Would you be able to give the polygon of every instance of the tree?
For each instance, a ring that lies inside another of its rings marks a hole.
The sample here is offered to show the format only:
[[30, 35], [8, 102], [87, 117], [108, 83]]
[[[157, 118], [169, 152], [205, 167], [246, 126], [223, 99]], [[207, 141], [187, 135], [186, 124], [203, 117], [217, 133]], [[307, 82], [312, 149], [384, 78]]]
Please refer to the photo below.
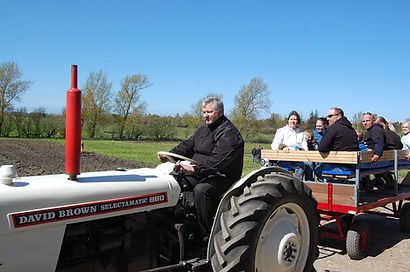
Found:
[[61, 127], [61, 126], [65, 126], [65, 120], [62, 119], [62, 115], [56, 114], [47, 114], [41, 121], [41, 135], [46, 138], [50, 138], [56, 136], [56, 135]]
[[172, 118], [170, 117], [162, 117], [155, 115], [150, 115], [148, 116], [147, 117], [146, 134], [156, 140], [161, 140], [171, 138], [173, 138], [176, 132], [176, 130], [175, 126], [172, 122]]
[[32, 111], [29, 115], [29, 117], [32, 121], [33, 127], [34, 132], [31, 134], [35, 137], [40, 137], [41, 135], [41, 127], [40, 125], [42, 121], [46, 116], [45, 108], [40, 106]]
[[223, 94], [209, 93], [204, 97], [200, 99], [195, 103], [194, 102], [191, 106], [192, 113], [194, 118], [194, 122], [192, 125], [196, 128], [203, 124], [203, 103], [206, 98], [210, 97], [214, 97], [218, 98], [222, 100], [223, 98]]
[[117, 123], [119, 130], [119, 138], [121, 139], [123, 135], [124, 128], [126, 124], [128, 118], [131, 112], [136, 111], [136, 110], [142, 112], [144, 111], [146, 107], [145, 103], [138, 103], [140, 98], [140, 91], [151, 86], [152, 85], [149, 80], [147, 76], [142, 74], [138, 74], [136, 75], [126, 76], [122, 81], [121, 85], [121, 89], [117, 95], [115, 99], [115, 111], [118, 115], [117, 116]]
[[231, 119], [232, 121], [245, 138], [246, 138], [255, 132], [257, 129], [255, 120], [259, 117], [261, 111], [269, 112], [271, 102], [269, 98], [270, 92], [268, 89], [268, 85], [262, 81], [262, 79], [254, 77], [256, 78], [251, 79], [250, 84], [242, 86], [239, 92], [235, 97], [235, 105], [234, 109], [231, 114]]
[[13, 102], [20, 100], [20, 95], [24, 93], [33, 82], [29, 81], [21, 80], [22, 74], [17, 64], [13, 62], [5, 62], [0, 65], [0, 135], [2, 135], [2, 129], [6, 110], [12, 110]]
[[85, 128], [88, 132], [90, 138], [94, 138], [98, 126], [104, 122], [105, 113], [111, 110], [111, 96], [112, 82], [108, 82], [105, 74], [100, 70], [98, 73], [91, 72], [87, 79], [82, 91], [83, 92], [82, 105], [82, 112]]
[[315, 129], [316, 125], [316, 121], [319, 119], [319, 115], [317, 110], [316, 108], [315, 112], [311, 111], [309, 115], [309, 117], [306, 121], [301, 124], [300, 125], [303, 131], [304, 130], [311, 130]]

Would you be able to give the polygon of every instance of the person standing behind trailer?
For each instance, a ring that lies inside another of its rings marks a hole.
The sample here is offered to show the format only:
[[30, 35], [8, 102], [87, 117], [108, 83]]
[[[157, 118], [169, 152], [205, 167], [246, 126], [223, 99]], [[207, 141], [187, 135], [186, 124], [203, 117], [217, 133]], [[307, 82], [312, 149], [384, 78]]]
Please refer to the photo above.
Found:
[[[224, 114], [224, 104], [219, 98], [209, 97], [203, 101], [203, 116], [205, 121], [204, 125], [197, 129], [193, 136], [182, 142], [170, 151], [170, 152], [185, 156], [194, 160], [199, 164], [193, 166], [180, 163], [175, 163], [175, 168], [181, 170], [185, 175], [186, 180], [193, 188], [194, 202], [201, 234], [204, 243], [211, 231], [214, 216], [221, 196], [241, 177], [243, 167], [244, 147], [244, 141], [240, 133], [227, 117]], [[162, 162], [168, 161], [167, 157], [163, 155], [158, 155], [158, 159]]]
[[[353, 128], [349, 120], [345, 117], [342, 109], [337, 107], [329, 109], [328, 113], [327, 118], [329, 125], [321, 140], [319, 144], [318, 150], [319, 152], [340, 151], [359, 151], [359, 146], [356, 132]], [[317, 165], [314, 171], [316, 176], [320, 179], [323, 179], [322, 174], [322, 170], [332, 170], [347, 171], [352, 169], [351, 165], [321, 163]]]
[[[289, 112], [288, 118], [287, 125], [277, 130], [272, 143], [271, 146], [273, 150], [283, 150], [287, 152], [291, 150], [308, 150], [307, 142], [304, 135], [303, 131], [299, 127], [301, 120], [299, 114], [295, 111]], [[278, 164], [279, 167], [287, 168], [291, 168], [295, 170], [295, 174], [299, 179], [303, 179], [304, 167], [304, 162], [297, 162], [279, 161]]]

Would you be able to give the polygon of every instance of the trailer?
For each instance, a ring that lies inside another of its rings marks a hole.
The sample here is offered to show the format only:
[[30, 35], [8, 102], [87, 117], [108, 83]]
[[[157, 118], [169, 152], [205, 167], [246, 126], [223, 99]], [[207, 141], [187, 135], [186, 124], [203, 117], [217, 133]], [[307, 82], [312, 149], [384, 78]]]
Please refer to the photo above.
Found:
[[[357, 220], [356, 216], [363, 213], [399, 218], [401, 231], [410, 233], [410, 183], [406, 179], [399, 184], [398, 179], [398, 170], [410, 170], [409, 150], [386, 150], [377, 163], [371, 163], [372, 151], [334, 151], [323, 153], [316, 151], [297, 151], [263, 150], [262, 154], [263, 162], [268, 167], [273, 165], [280, 161], [326, 163], [347, 165], [351, 166], [351, 171], [322, 171], [323, 181], [306, 180], [302, 181], [310, 187], [314, 196], [318, 202], [318, 211], [321, 217], [321, 222], [319, 226], [321, 236], [345, 241], [347, 254], [352, 259], [361, 259], [367, 256], [369, 237], [369, 227], [366, 222]], [[390, 186], [369, 186], [362, 181], [371, 175], [391, 175], [393, 182]], [[337, 229], [326, 227], [329, 221], [334, 221]]]

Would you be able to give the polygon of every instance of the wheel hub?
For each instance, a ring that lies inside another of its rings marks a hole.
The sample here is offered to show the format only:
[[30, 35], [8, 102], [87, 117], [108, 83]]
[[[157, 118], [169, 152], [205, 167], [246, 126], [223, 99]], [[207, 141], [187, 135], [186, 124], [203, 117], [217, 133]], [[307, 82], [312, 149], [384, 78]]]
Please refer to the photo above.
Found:
[[306, 216], [301, 208], [297, 204], [287, 203], [275, 210], [265, 224], [259, 237], [255, 258], [255, 271], [261, 272], [276, 271], [298, 271], [300, 264], [304, 263], [309, 251], [309, 229]]

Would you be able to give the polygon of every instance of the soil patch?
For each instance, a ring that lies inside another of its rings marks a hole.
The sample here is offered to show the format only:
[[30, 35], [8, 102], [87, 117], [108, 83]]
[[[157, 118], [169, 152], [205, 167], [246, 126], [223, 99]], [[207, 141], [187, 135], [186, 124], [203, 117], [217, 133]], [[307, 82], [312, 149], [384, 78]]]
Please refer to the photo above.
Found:
[[[10, 164], [14, 165], [19, 177], [28, 176], [56, 174], [61, 174], [65, 173], [65, 145], [56, 143], [38, 140], [0, 139], [0, 165], [5, 165]], [[86, 172], [110, 170], [114, 170], [118, 167], [123, 167], [129, 169], [148, 167], [153, 167], [156, 165], [106, 156], [89, 152], [83, 152], [81, 158], [81, 172]]]

